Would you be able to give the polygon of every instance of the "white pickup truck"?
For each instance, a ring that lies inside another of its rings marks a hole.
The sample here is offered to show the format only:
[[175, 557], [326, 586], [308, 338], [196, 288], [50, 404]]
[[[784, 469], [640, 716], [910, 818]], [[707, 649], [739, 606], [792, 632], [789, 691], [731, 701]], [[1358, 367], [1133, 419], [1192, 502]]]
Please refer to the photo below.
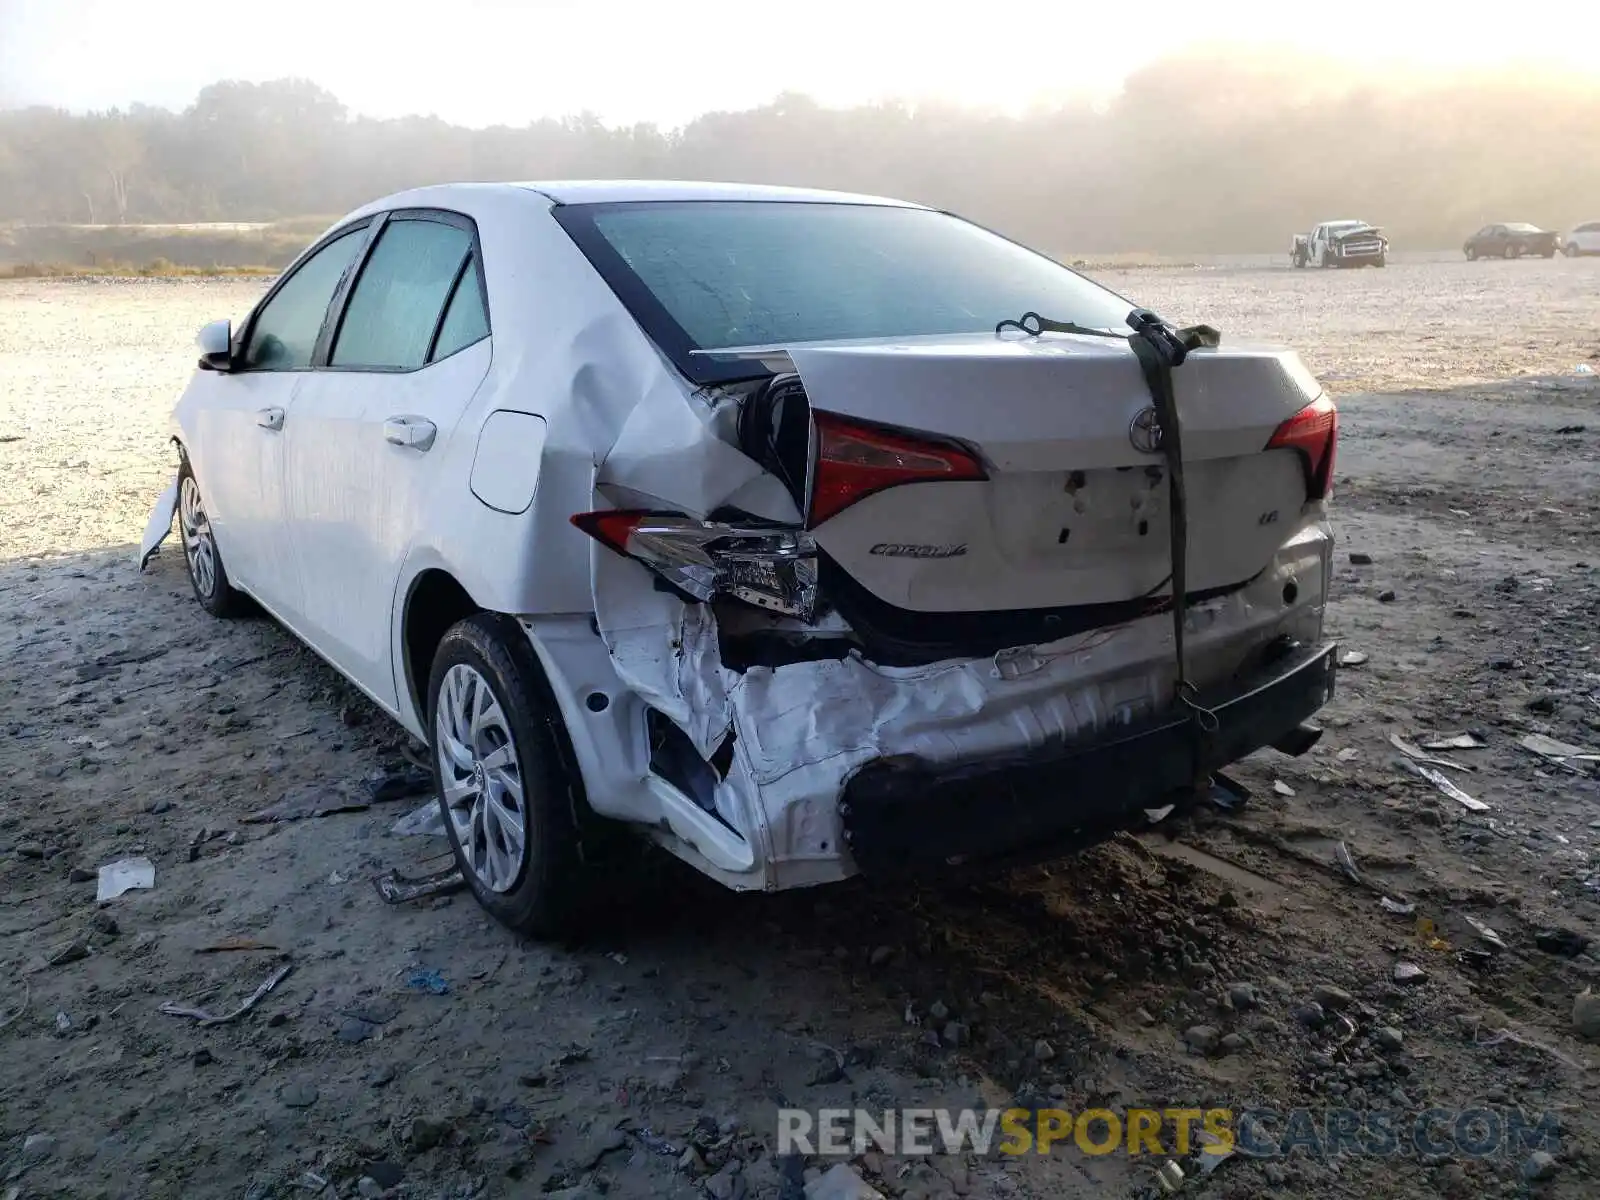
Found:
[[1317, 225], [1310, 234], [1294, 234], [1291, 253], [1294, 267], [1301, 268], [1313, 263], [1321, 267], [1372, 266], [1383, 267], [1387, 263], [1388, 241], [1379, 228], [1361, 220], [1347, 219], [1324, 222]]

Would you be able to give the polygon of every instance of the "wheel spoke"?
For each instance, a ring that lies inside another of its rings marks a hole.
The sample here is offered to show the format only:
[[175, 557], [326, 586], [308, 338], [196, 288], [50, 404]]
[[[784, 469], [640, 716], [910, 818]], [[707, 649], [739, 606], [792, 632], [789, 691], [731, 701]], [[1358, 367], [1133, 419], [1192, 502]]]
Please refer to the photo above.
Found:
[[483, 672], [463, 662], [448, 668], [440, 685], [435, 720], [435, 754], [444, 798], [464, 869], [469, 870], [481, 886], [497, 892], [510, 891], [520, 875], [529, 849], [523, 776], [505, 707]]

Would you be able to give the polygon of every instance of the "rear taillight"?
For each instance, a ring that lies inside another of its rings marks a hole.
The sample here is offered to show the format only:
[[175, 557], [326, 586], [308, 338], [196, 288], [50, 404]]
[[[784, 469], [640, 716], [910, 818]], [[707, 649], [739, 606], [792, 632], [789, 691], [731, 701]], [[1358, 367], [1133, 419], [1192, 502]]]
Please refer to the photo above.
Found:
[[863, 424], [813, 409], [818, 444], [814, 486], [811, 499], [809, 524], [814, 527], [868, 496], [885, 489], [914, 482], [987, 480], [987, 475], [980, 463], [967, 451], [954, 445]]
[[1291, 448], [1301, 453], [1305, 467], [1308, 496], [1312, 501], [1324, 499], [1330, 496], [1338, 433], [1337, 407], [1329, 397], [1321, 396], [1280, 425], [1267, 444], [1266, 449]]
[[630, 510], [602, 510], [572, 515], [571, 523], [616, 553], [642, 564], [687, 597], [704, 602], [723, 595], [771, 612], [810, 621], [816, 612], [816, 546], [809, 533], [791, 527], [695, 520], [687, 516]]

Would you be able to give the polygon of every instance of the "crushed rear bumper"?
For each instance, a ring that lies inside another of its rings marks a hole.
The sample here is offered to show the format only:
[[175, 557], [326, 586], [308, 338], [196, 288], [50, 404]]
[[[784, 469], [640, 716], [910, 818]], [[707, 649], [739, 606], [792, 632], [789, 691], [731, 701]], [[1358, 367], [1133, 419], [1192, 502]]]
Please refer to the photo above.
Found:
[[[845, 784], [839, 807], [849, 849], [864, 873], [884, 873], [956, 861], [995, 859], [1052, 848], [1064, 851], [1100, 841], [1120, 829], [1146, 823], [1144, 811], [1190, 789], [1195, 776], [1188, 716], [1171, 710], [1144, 723], [1117, 729], [1092, 740], [952, 766], [928, 764], [903, 757], [874, 759], [857, 770]], [[1287, 738], [1334, 695], [1337, 646], [1328, 642], [1311, 650], [1301, 647], [1233, 684], [1202, 695], [1199, 701], [1217, 716], [1217, 728], [1207, 737], [1200, 766], [1208, 773]]]

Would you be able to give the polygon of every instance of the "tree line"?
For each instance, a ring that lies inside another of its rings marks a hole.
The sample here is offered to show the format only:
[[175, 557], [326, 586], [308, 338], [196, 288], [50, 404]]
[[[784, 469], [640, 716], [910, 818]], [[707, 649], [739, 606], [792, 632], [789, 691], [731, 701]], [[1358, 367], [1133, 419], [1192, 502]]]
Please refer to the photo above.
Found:
[[308, 80], [214, 83], [182, 112], [144, 106], [84, 114], [38, 107], [0, 111], [0, 222], [104, 224], [266, 220], [341, 213], [371, 198], [417, 184], [450, 180], [676, 177], [810, 185], [898, 196], [952, 209], [1055, 253], [1213, 253], [1283, 251], [1290, 235], [1326, 218], [1360, 217], [1385, 226], [1398, 248], [1448, 248], [1487, 221], [1525, 220], [1561, 229], [1600, 213], [1600, 80], [1513, 71], [1430, 77], [1343, 77], [1320, 64], [1189, 57], [1158, 62], [1132, 75], [1113, 100], [1007, 115], [903, 102], [833, 110], [791, 93], [753, 110], [707, 113], [679, 129], [607, 126], [589, 114], [522, 125], [468, 128], [423, 116], [379, 120], [351, 114], [332, 94]]

